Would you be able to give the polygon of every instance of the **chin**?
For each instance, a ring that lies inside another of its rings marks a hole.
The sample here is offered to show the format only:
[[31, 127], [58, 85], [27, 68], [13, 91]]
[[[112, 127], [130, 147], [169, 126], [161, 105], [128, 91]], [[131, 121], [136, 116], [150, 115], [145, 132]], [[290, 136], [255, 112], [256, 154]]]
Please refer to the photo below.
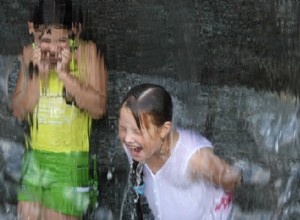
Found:
[[134, 160], [138, 162], [144, 162], [145, 161], [144, 157], [143, 157], [140, 155], [131, 155]]

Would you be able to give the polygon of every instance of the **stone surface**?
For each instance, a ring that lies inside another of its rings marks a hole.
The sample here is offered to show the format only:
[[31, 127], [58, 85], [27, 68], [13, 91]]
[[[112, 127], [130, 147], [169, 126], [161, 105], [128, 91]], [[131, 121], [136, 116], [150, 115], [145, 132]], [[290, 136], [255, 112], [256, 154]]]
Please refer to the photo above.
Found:
[[[92, 219], [96, 216], [109, 216], [109, 218], [117, 218], [121, 209], [127, 213], [133, 212], [129, 205], [122, 207], [124, 200], [129, 164], [117, 138], [117, 129], [118, 107], [126, 92], [134, 85], [145, 82], [150, 82], [163, 85], [171, 93], [174, 103], [174, 122], [179, 126], [196, 130], [209, 138], [215, 147], [216, 153], [233, 165], [236, 161], [245, 161], [254, 167], [258, 166], [270, 172], [270, 181], [266, 184], [246, 184], [235, 193], [236, 210], [234, 214], [234, 219], [254, 219], [259, 217], [262, 219], [266, 216], [288, 216], [297, 215], [297, 205], [299, 201], [298, 190], [296, 186], [298, 181], [299, 163], [299, 101], [294, 97], [287, 94], [279, 96], [275, 93], [269, 92], [260, 92], [244, 87], [210, 86], [188, 81], [177, 81], [171, 78], [158, 76], [154, 77], [125, 72], [111, 71], [109, 75], [109, 93], [107, 115], [99, 121], [93, 121], [93, 131], [91, 135], [91, 154], [96, 154], [99, 174], [99, 211], [88, 213], [86, 219]], [[11, 130], [4, 130], [1, 135], [16, 141], [10, 134]], [[14, 193], [14, 185], [7, 183], [4, 187]], [[14, 120], [9, 117], [4, 117], [9, 121]]]
[[[241, 160], [269, 169], [271, 173], [270, 182], [266, 185], [245, 185], [236, 192], [234, 219], [299, 219], [299, 180], [299, 94], [300, 90], [299, 63], [299, 1], [276, 1], [272, 0], [248, 1], [205, 0], [201, 1], [181, 0], [155, 1], [151, 0], [133, 1], [92, 0], [84, 1], [75, 0], [74, 5], [81, 5], [84, 13], [84, 29], [83, 38], [94, 40], [104, 54], [109, 71], [109, 93], [107, 114], [102, 120], [93, 122], [93, 130], [91, 138], [91, 153], [96, 153], [100, 179], [99, 194], [99, 209], [94, 213], [88, 213], [86, 219], [96, 219], [101, 217], [117, 219], [122, 205], [127, 178], [128, 166], [124, 153], [120, 147], [117, 138], [117, 121], [119, 104], [129, 88], [142, 82], [153, 82], [163, 85], [171, 92], [175, 106], [175, 124], [194, 129], [206, 135], [214, 144], [216, 153], [231, 163]], [[9, 143], [22, 143], [25, 125], [15, 120], [11, 115], [9, 98], [15, 85], [19, 64], [17, 54], [21, 53], [23, 44], [30, 42], [27, 29], [27, 21], [37, 0], [1, 0], [0, 17], [0, 140]], [[5, 177], [6, 161], [2, 152], [0, 158], [0, 194], [7, 197], [0, 199], [0, 216], [12, 220], [16, 214], [15, 185]], [[129, 207], [124, 207], [125, 212], [133, 212]], [[108, 173], [113, 175], [108, 179]]]
[[[261, 90], [284, 91], [299, 95], [300, 81], [298, 76], [299, 64], [299, 1], [276, 1], [272, 0], [248, 1], [240, 0], [236, 1], [212, 0], [197, 1], [185, 0], [167, 0], [163, 1], [145, 0], [140, 1], [126, 0], [122, 1], [104, 0], [99, 1], [95, 0], [84, 1], [74, 0], [74, 7], [81, 6], [83, 11], [84, 18], [83, 25], [85, 31], [82, 36], [86, 39], [93, 39], [105, 55], [105, 59], [110, 70], [124, 71], [142, 74], [170, 76], [179, 80], [188, 79], [206, 84], [232, 85], [240, 85]], [[30, 42], [27, 30], [27, 22], [30, 18], [34, 6], [39, 0], [2, 0], [0, 12], [0, 54], [19, 54], [23, 44]]]

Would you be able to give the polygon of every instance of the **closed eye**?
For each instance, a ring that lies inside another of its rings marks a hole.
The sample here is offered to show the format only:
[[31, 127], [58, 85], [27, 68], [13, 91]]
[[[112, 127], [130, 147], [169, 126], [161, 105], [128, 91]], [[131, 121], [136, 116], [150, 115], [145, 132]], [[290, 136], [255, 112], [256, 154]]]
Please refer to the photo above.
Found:
[[60, 41], [58, 42], [62, 43], [66, 43], [68, 39], [66, 38], [62, 38], [58, 40]]
[[42, 38], [41, 41], [43, 43], [51, 43], [51, 39], [46, 38]]

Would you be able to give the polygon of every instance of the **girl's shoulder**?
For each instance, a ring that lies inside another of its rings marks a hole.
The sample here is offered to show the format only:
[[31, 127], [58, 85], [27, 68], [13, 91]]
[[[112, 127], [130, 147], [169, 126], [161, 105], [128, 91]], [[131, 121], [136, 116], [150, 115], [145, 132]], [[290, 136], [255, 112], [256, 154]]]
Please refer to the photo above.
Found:
[[189, 150], [194, 150], [205, 147], [212, 147], [212, 145], [210, 141], [199, 132], [194, 131], [192, 130], [179, 128], [178, 130], [177, 128], [179, 135], [179, 140], [178, 142], [184, 146], [186, 148], [191, 149]]

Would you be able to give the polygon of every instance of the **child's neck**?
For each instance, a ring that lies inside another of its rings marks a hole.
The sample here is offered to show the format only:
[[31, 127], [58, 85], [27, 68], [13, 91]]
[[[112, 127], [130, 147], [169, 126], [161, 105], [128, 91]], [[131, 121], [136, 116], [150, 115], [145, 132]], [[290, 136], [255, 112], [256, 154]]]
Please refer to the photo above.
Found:
[[177, 143], [179, 136], [178, 132], [175, 129], [170, 136], [170, 139], [169, 139], [165, 141], [161, 151], [157, 153], [154, 154], [146, 163], [153, 173], [154, 174], [156, 174], [163, 166], [167, 161], [171, 155], [173, 150], [175, 147]]

